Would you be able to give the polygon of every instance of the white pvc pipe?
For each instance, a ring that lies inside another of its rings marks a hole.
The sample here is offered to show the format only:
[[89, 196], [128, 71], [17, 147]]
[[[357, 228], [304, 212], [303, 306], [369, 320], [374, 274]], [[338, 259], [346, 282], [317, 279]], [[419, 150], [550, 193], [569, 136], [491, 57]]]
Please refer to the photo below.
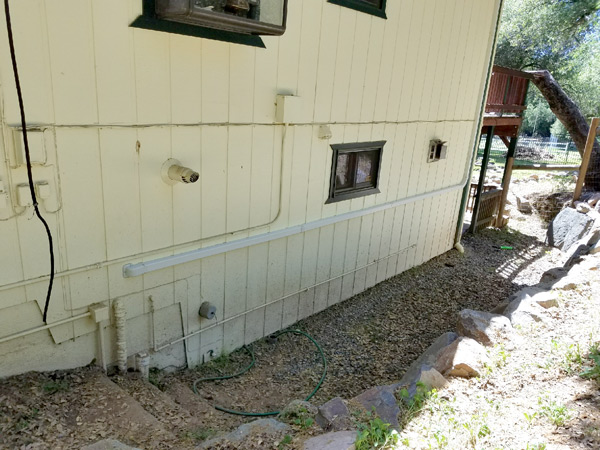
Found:
[[445, 188], [387, 203], [362, 210], [349, 212], [341, 215], [330, 217], [307, 223], [234, 241], [219, 244], [182, 253], [133, 264], [127, 264], [123, 266], [123, 274], [124, 278], [139, 276], [143, 274], [208, 257], [267, 242], [345, 221], [397, 207], [406, 204], [422, 200], [438, 195], [442, 195], [463, 188], [466, 182], [466, 175], [461, 183]]
[[48, 329], [68, 323], [84, 318], [92, 316], [90, 312], [84, 313], [49, 324], [42, 326], [37, 327], [17, 333], [7, 336], [0, 338], [0, 343], [2, 343], [18, 338], [22, 337], [42, 331]]

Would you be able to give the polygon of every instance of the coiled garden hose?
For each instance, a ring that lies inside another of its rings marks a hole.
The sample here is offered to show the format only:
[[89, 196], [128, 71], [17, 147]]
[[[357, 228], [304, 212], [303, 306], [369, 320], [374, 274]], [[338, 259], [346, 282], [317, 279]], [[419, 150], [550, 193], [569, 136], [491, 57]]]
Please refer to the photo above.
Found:
[[[273, 337], [278, 337], [285, 334], [293, 334], [305, 336], [307, 338], [315, 345], [320, 354], [323, 366], [323, 371], [320, 379], [313, 391], [306, 397], [305, 401], [309, 401], [317, 392], [320, 388], [326, 376], [327, 368], [327, 363], [326, 358], [322, 349], [316, 340], [308, 334], [299, 330], [285, 330], [273, 335]], [[193, 390], [195, 394], [199, 395], [197, 385], [204, 382], [211, 381], [217, 381], [231, 379], [242, 375], [250, 370], [255, 365], [255, 356], [251, 348], [245, 346], [244, 348], [251, 357], [251, 362], [246, 368], [235, 374], [217, 377], [208, 377], [195, 380], [193, 384]], [[218, 405], [213, 405], [214, 408], [223, 412], [236, 415], [254, 417], [261, 417], [278, 415], [281, 411], [259, 412], [249, 412], [232, 410]]]

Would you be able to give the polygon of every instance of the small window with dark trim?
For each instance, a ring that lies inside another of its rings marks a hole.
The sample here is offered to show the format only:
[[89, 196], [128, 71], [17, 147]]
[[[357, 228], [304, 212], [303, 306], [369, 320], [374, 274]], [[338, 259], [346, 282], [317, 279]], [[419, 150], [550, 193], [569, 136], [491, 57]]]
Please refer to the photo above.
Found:
[[378, 184], [382, 151], [385, 141], [374, 142], [330, 145], [333, 151], [333, 159], [329, 197], [325, 203], [331, 203], [373, 194], [379, 193]]
[[334, 4], [342, 6], [353, 9], [358, 11], [377, 16], [382, 18], [387, 19], [385, 12], [386, 0], [328, 0], [328, 2]]

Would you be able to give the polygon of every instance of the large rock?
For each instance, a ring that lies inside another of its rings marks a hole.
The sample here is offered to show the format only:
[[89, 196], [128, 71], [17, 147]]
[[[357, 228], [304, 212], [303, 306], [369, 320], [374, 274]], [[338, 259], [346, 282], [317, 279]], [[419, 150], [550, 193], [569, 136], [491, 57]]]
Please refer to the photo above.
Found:
[[435, 368], [429, 367], [423, 367], [420, 375], [419, 382], [426, 386], [429, 390], [432, 389], [440, 390], [446, 387], [449, 382], [444, 378], [442, 374], [438, 372]]
[[434, 367], [440, 352], [446, 347], [455, 341], [458, 337], [457, 333], [447, 332], [438, 337], [409, 367], [399, 382], [394, 385], [395, 388], [406, 387], [411, 391], [415, 390], [416, 383], [420, 378], [423, 366]]
[[337, 397], [327, 402], [318, 408], [318, 413], [315, 418], [316, 422], [325, 430], [332, 430], [336, 431], [345, 430], [353, 426], [353, 421], [350, 416], [350, 412], [346, 404], [342, 398]]
[[561, 267], [557, 267], [548, 270], [544, 272], [540, 280], [540, 284], [547, 284], [547, 283], [551, 284], [567, 275], [569, 271], [568, 269]]
[[317, 415], [318, 411], [317, 407], [306, 401], [300, 400], [293, 400], [283, 409], [281, 411], [278, 417], [282, 419], [292, 419], [313, 417]]
[[97, 442], [93, 444], [82, 447], [81, 450], [140, 450], [140, 449], [128, 446], [124, 444], [119, 441], [112, 439], [106, 439]]
[[460, 311], [457, 327], [459, 335], [471, 338], [486, 346], [492, 346], [510, 338], [513, 332], [513, 328], [508, 318], [501, 315], [467, 309]]
[[483, 373], [485, 366], [491, 364], [484, 347], [473, 339], [466, 337], [461, 337], [445, 348], [439, 355], [434, 368], [445, 376], [454, 376], [467, 378], [479, 376]]
[[531, 287], [523, 289], [510, 297], [510, 302], [504, 313], [504, 314], [510, 321], [513, 327], [518, 326], [525, 326], [537, 322], [545, 321], [548, 317], [548, 316], [544, 308], [535, 302], [532, 297], [541, 293], [546, 292], [546, 290], [534, 287]]
[[550, 225], [547, 232], [547, 237], [549, 245], [562, 249], [564, 251], [568, 250], [574, 243], [584, 236], [593, 223], [594, 219], [586, 214], [582, 214], [571, 208], [565, 208], [557, 215]]
[[384, 423], [389, 423], [392, 428], [397, 430], [400, 428], [398, 418], [400, 411], [394, 393], [394, 388], [391, 386], [377, 386], [366, 391], [358, 396], [353, 398], [352, 401], [361, 405], [366, 411], [371, 412], [374, 408], [376, 413]]
[[356, 431], [341, 431], [319, 435], [304, 442], [304, 450], [354, 450], [355, 448], [354, 444], [356, 440], [357, 435]]
[[517, 208], [521, 213], [526, 214], [532, 214], [533, 210], [531, 205], [529, 201], [523, 197], [517, 196], [516, 197], [517, 204]]
[[259, 435], [264, 436], [282, 436], [291, 430], [289, 426], [274, 419], [260, 419], [255, 421], [242, 425], [235, 430], [223, 436], [218, 437], [205, 442], [198, 448], [203, 449], [210, 449], [216, 446], [223, 441], [235, 443], [240, 443], [246, 440], [251, 436], [255, 436]]

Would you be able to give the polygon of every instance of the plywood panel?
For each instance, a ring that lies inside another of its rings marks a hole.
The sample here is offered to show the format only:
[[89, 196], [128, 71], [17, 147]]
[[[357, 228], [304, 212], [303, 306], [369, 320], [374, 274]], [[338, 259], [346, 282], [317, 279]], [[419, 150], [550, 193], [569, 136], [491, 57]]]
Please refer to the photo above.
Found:
[[[3, 255], [10, 255], [10, 258], [5, 257], [0, 259], [0, 285], [16, 282], [23, 279], [23, 262], [21, 256], [21, 251], [19, 245], [19, 239], [17, 227], [17, 223], [14, 219], [7, 221], [0, 221], [0, 246]], [[40, 222], [40, 227], [42, 226]]]
[[321, 219], [323, 206], [328, 196], [326, 193], [329, 187], [330, 179], [326, 177], [325, 168], [329, 168], [331, 164], [329, 145], [328, 140], [322, 140], [318, 138], [318, 127], [314, 126], [312, 132], [312, 137], [310, 159], [310, 165], [308, 177], [307, 208], [307, 212], [306, 221], [309, 222]]
[[227, 209], [227, 231], [232, 232], [248, 228], [250, 217], [251, 172], [252, 168], [252, 153], [251, 149], [252, 141], [252, 128], [248, 127], [229, 127], [227, 165], [227, 197], [226, 201]]
[[[222, 320], [224, 317], [225, 280], [225, 269], [226, 271], [225, 255], [216, 255], [202, 260], [201, 285], [201, 291], [202, 301], [211, 302], [217, 309], [217, 319]], [[205, 322], [204, 327], [209, 324], [209, 320]]]
[[366, 70], [360, 110], [360, 116], [358, 120], [365, 122], [374, 121], [378, 83], [381, 77], [380, 73], [383, 49], [385, 48], [384, 36], [386, 27], [379, 18], [372, 17], [370, 34], [368, 44], [368, 55], [366, 59]]
[[286, 31], [279, 39], [278, 73], [277, 80], [277, 89], [279, 94], [297, 95], [298, 81], [298, 54], [300, 46], [301, 36], [302, 2], [288, 2], [288, 21]]
[[389, 258], [383, 259], [390, 255], [391, 251], [392, 228], [393, 228], [395, 213], [395, 209], [388, 209], [384, 211], [384, 215], [381, 240], [379, 253], [379, 257], [381, 260], [377, 265], [377, 283], [384, 281], [387, 277], [387, 266]]
[[[368, 259], [369, 263], [377, 261], [379, 259], [379, 255], [384, 214], [383, 212], [378, 212], [373, 215], [373, 223], [372, 225]], [[366, 276], [365, 287], [369, 288], [375, 285], [377, 281], [377, 264], [368, 266]]]
[[[418, 70], [419, 52], [423, 39], [427, 38], [426, 34], [421, 32], [423, 22], [424, 10], [427, 2], [414, 1], [407, 4], [407, 10], [402, 13], [399, 25], [394, 63], [394, 70], [391, 84], [397, 83], [399, 89], [390, 89], [390, 100], [388, 106], [388, 116], [392, 121], [395, 117], [400, 122], [410, 120], [410, 109], [414, 93], [415, 78], [422, 75]], [[401, 90], [401, 98], [398, 98], [397, 90]]]
[[[54, 99], [55, 118], [58, 123], [77, 124], [95, 123], [98, 119], [98, 108], [96, 100], [96, 84], [94, 44], [91, 0], [65, 0], [46, 9], [49, 49], [51, 64]], [[65, 20], [66, 17], [77, 17], [77, 20]]]
[[95, 62], [97, 85], [98, 117], [100, 123], [134, 123], [136, 119], [136, 100], [133, 31], [129, 26], [129, 8], [126, 2], [119, 0], [108, 0], [101, 2], [92, 1]]
[[224, 233], [226, 229], [227, 211], [227, 169], [228, 165], [227, 158], [228, 140], [227, 127], [205, 127], [202, 132], [202, 160], [201, 164], [202, 214], [202, 236], [206, 238]]
[[407, 41], [399, 42], [398, 30], [402, 30], [402, 26], [397, 24], [400, 19], [406, 20], [406, 24], [410, 24], [410, 8], [412, 8], [412, 2], [403, 1], [403, 2], [396, 1], [386, 4], [386, 13], [388, 17], [383, 26], [384, 31], [383, 40], [381, 47], [381, 60], [378, 70], [378, 77], [375, 100], [375, 106], [373, 119], [376, 121], [382, 121], [388, 119], [388, 109], [389, 95], [392, 89], [397, 89], [396, 80], [393, 76], [394, 66], [401, 66], [404, 61], [396, 61], [394, 57], [397, 45], [404, 47]]
[[102, 187], [102, 180], [101, 161], [97, 130], [76, 129], [66, 130], [61, 129], [56, 132], [60, 169], [61, 186], [67, 250], [67, 255], [70, 267], [78, 267], [96, 262], [106, 260], [106, 248], [104, 218], [105, 214]]
[[346, 241], [346, 247], [345, 251], [343, 273], [350, 273], [342, 278], [342, 288], [341, 299], [344, 300], [350, 298], [354, 292], [354, 279], [355, 275], [353, 271], [357, 268], [357, 259], [362, 218], [356, 218], [348, 221], [348, 229]]
[[222, 42], [207, 40], [202, 40], [202, 47], [202, 117], [203, 122], [210, 123], [227, 122], [229, 115], [229, 81], [230, 65], [229, 52], [232, 45]]
[[281, 170], [279, 164], [280, 151], [280, 147], [274, 148], [274, 131], [272, 127], [257, 126], [253, 128], [252, 133], [250, 192], [250, 221], [249, 225], [252, 227], [269, 223], [275, 218], [277, 211], [271, 211], [272, 206], [269, 200], [273, 195], [279, 196], [280, 183], [273, 180], [273, 172]]
[[335, 62], [335, 82], [333, 86], [331, 117], [331, 122], [341, 122], [345, 120], [347, 107], [352, 65], [353, 46], [348, 43], [354, 42], [354, 35], [356, 31], [356, 22], [357, 12], [347, 8], [341, 8], [339, 32], [337, 39], [338, 45]]
[[136, 144], [137, 134], [135, 130], [129, 129], [101, 129], [99, 133], [102, 168], [102, 188], [105, 201], [104, 208], [104, 221], [106, 225], [106, 235], [107, 255], [108, 259], [113, 259], [128, 255], [140, 253], [142, 249], [142, 237], [140, 209], [140, 186], [138, 181], [139, 173], [139, 157]]
[[170, 56], [169, 35], [165, 33], [158, 33], [145, 30], [135, 29], [134, 33], [137, 115], [137, 123], [146, 123], [165, 124], [171, 121], [171, 101], [170, 94], [171, 86], [170, 73]]
[[361, 118], [364, 89], [368, 58], [370, 47], [373, 17], [363, 14], [358, 14], [356, 20], [356, 26], [354, 34], [354, 45], [352, 57], [352, 63], [350, 71], [350, 79], [349, 88], [347, 93], [348, 101], [345, 119], [349, 122], [358, 122]]
[[225, 258], [226, 263], [225, 284], [225, 300], [223, 316], [226, 319], [245, 310], [246, 310], [247, 277], [248, 273], [248, 248], [244, 248], [236, 251], [226, 253]]
[[318, 60], [319, 54], [318, 50], [322, 30], [317, 28], [317, 24], [320, 24], [322, 12], [325, 2], [318, 0], [302, 0], [302, 25], [299, 54], [298, 55], [298, 82], [297, 93], [302, 101], [302, 111], [299, 116], [302, 123], [311, 123], [314, 115], [316, 95], [315, 86], [317, 78]]
[[335, 79], [335, 63], [338, 47], [338, 37], [340, 22], [341, 8], [331, 4], [324, 4], [322, 12], [321, 31], [321, 37], [318, 50], [318, 57], [315, 107], [314, 122], [329, 122], [331, 118], [332, 95]]
[[[197, 182], [192, 184], [177, 183], [172, 189], [173, 201], [173, 221], [174, 243], [178, 244], [197, 240], [201, 238], [202, 214], [202, 182]], [[183, 166], [188, 167], [200, 172], [202, 165], [202, 142], [201, 129], [196, 127], [178, 127], [171, 130], [171, 145], [173, 158], [179, 160]]]
[[202, 118], [202, 105], [203, 101], [202, 92], [203, 85], [202, 72], [202, 50], [203, 40], [174, 34], [169, 36], [170, 79], [171, 117], [172, 123], [185, 124], [201, 123]]
[[304, 223], [306, 219], [307, 199], [307, 183], [309, 179], [309, 174], [312, 137], [312, 127], [308, 126], [302, 126], [300, 127], [295, 127], [293, 152], [291, 164], [292, 169], [291, 174], [291, 179], [289, 203], [289, 225], [295, 225]]
[[229, 94], [229, 123], [252, 123], [254, 112], [254, 95], [255, 57], [256, 49], [252, 47], [248, 47], [239, 45], [231, 45], [229, 55], [230, 59]]
[[441, 2], [430, 2], [434, 9], [435, 13], [430, 15], [426, 13], [427, 21], [427, 29], [430, 36], [430, 40], [425, 69], [421, 78], [423, 86], [420, 103], [417, 110], [416, 117], [420, 120], [427, 120], [432, 116], [431, 112], [434, 108], [437, 112], [437, 104], [438, 98], [434, 97], [435, 81], [441, 71], [439, 63], [441, 55], [440, 51], [445, 41], [442, 31], [444, 18], [451, 14], [448, 10], [452, 6], [451, 2], [445, 1]]
[[255, 52], [254, 99], [254, 112], [253, 119], [254, 123], [272, 123], [275, 119], [275, 104], [277, 92], [277, 73], [279, 50], [279, 37], [273, 37], [269, 38], [265, 36], [263, 39], [267, 48], [266, 50], [260, 50]]
[[[11, 2], [10, 6], [15, 50], [18, 55], [19, 73], [21, 86], [24, 98], [24, 103], [27, 113], [27, 119], [33, 123], [41, 123], [54, 122], [54, 105], [47, 28], [44, 0], [34, 0], [27, 2]], [[10, 124], [20, 124], [20, 117], [10, 56], [8, 51], [3, 51], [0, 57], [0, 73], [3, 89], [4, 114], [6, 122]], [[7, 32], [1, 32], [0, 37], [0, 44], [3, 49], [8, 49]], [[1, 4], [2, 16], [4, 18], [4, 8]]]
[[460, 119], [459, 108], [460, 99], [459, 96], [461, 78], [465, 69], [466, 57], [466, 49], [468, 42], [468, 33], [471, 26], [472, 18], [472, 5], [467, 1], [463, 6], [461, 15], [462, 19], [458, 34], [457, 43], [456, 41], [457, 52], [455, 56], [455, 62], [454, 71], [448, 89], [449, 96], [448, 111], [446, 115], [448, 119]]
[[439, 99], [439, 106], [437, 116], [440, 120], [453, 118], [454, 104], [450, 102], [451, 93], [451, 88], [457, 68], [462, 66], [462, 61], [457, 61], [457, 54], [460, 31], [463, 27], [463, 21], [465, 18], [463, 13], [464, 5], [464, 0], [454, 0], [452, 10], [447, 16], [451, 19], [451, 32], [447, 33], [445, 41], [448, 41], [448, 48], [446, 53], [442, 53], [441, 63], [446, 69], [440, 74], [444, 79], [443, 83], [442, 94]]
[[160, 172], [163, 162], [170, 158], [171, 134], [169, 128], [143, 128], [138, 131], [138, 139], [141, 143], [139, 152], [141, 221], [142, 231], [142, 247], [144, 251], [167, 247], [173, 244], [173, 224], [172, 191], [175, 187], [170, 186], [163, 182], [160, 176]]

